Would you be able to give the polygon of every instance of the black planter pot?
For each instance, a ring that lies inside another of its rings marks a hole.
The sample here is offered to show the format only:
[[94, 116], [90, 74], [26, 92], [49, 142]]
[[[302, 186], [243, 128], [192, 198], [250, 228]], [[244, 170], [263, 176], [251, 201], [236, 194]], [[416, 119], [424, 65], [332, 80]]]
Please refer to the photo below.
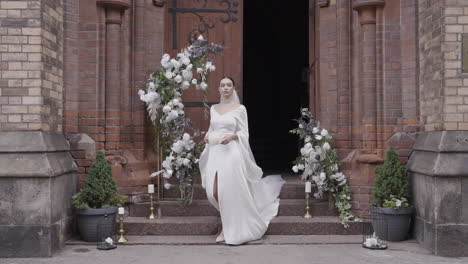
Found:
[[414, 212], [414, 207], [410, 207], [406, 208], [396, 209], [377, 207], [371, 206], [370, 210], [372, 217], [372, 224], [374, 231], [378, 237], [384, 240], [389, 241], [401, 241], [406, 239], [410, 228], [412, 215]]
[[119, 207], [108, 207], [110, 208], [88, 209], [76, 209], [77, 222], [79, 231], [81, 236], [81, 239], [88, 242], [102, 242], [105, 238], [110, 237], [114, 234], [115, 230], [116, 215]]

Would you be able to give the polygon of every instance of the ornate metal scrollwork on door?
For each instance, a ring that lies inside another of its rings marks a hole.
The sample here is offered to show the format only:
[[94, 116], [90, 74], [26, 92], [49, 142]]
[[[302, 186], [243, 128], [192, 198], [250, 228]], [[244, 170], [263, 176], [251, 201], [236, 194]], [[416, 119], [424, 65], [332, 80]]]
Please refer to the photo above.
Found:
[[200, 8], [195, 8], [191, 7], [189, 8], [179, 7], [177, 1], [178, 0], [172, 0], [172, 6], [168, 9], [172, 14], [172, 37], [173, 49], [178, 49], [177, 28], [177, 13], [191, 13], [199, 18], [200, 23], [196, 26], [188, 34], [188, 39], [189, 43], [193, 43], [193, 42], [200, 34], [204, 34], [205, 39], [209, 39], [209, 30], [215, 27], [215, 19], [207, 17], [203, 14], [212, 13], [217, 13], [222, 14], [218, 19], [223, 23], [236, 22], [238, 19], [236, 15], [238, 11], [237, 9], [239, 6], [239, 2], [235, 0], [215, 0], [219, 3], [220, 9], [212, 8], [206, 8], [208, 0], [192, 0], [198, 3], [203, 2], [202, 7]]

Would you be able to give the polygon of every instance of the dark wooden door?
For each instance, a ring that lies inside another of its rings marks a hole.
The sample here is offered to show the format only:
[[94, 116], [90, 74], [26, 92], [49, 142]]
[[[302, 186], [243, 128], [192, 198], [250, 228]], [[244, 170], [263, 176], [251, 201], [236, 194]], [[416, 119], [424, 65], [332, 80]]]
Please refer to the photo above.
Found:
[[[171, 57], [176, 55], [181, 49], [190, 45], [188, 37], [192, 34], [198, 35], [200, 31], [204, 38], [212, 42], [225, 45], [222, 55], [212, 55], [213, 61], [216, 67], [216, 71], [210, 73], [207, 92], [209, 105], [219, 102], [219, 95], [218, 88], [220, 79], [224, 76], [231, 76], [236, 81], [236, 89], [242, 102], [243, 95], [242, 84], [242, 20], [243, 0], [170, 0], [167, 2], [165, 47], [165, 51], [171, 55]], [[203, 93], [194, 88], [190, 88], [184, 92], [183, 100], [186, 107], [185, 111], [197, 127], [203, 131], [208, 130], [209, 119], [205, 119], [203, 113], [202, 97]]]

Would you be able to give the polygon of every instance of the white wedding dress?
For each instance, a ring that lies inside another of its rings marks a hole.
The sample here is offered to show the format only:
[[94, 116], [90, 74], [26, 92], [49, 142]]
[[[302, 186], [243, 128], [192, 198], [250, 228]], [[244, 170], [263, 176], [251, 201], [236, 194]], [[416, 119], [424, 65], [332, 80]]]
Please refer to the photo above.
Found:
[[[238, 135], [238, 140], [233, 140], [226, 144], [207, 144], [200, 157], [199, 162], [202, 186], [206, 191], [208, 199], [213, 206], [219, 210], [223, 228], [224, 239], [226, 244], [241, 244], [248, 241], [260, 239], [264, 235], [271, 220], [277, 215], [279, 206], [279, 195], [282, 187], [285, 182], [280, 175], [271, 175], [262, 178], [263, 171], [256, 163], [249, 144], [249, 137], [247, 111], [243, 104], [235, 109], [221, 115], [212, 106], [210, 110], [210, 126], [207, 133], [218, 132]], [[216, 172], [218, 172], [218, 203], [213, 196], [214, 181]]]

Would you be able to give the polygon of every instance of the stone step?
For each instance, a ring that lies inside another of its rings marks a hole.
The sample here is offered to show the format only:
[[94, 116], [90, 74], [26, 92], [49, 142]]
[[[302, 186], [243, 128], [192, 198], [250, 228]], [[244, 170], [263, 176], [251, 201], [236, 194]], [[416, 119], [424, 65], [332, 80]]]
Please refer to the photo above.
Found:
[[[283, 178], [286, 182], [283, 186], [279, 198], [284, 199], [305, 199], [305, 186], [304, 182], [300, 180], [300, 176], [294, 175], [284, 175]], [[205, 189], [198, 183], [194, 183], [194, 190], [193, 199], [200, 200], [207, 199]], [[164, 189], [163, 194], [165, 198], [174, 198], [179, 196], [178, 191], [175, 187], [170, 189]], [[314, 185], [312, 185], [312, 191], [313, 193], [316, 189]]]
[[[218, 233], [218, 228], [221, 228], [221, 221], [219, 217], [213, 216], [189, 216], [185, 217], [165, 217], [158, 219], [148, 219], [144, 217], [126, 217], [124, 220], [125, 235], [163, 235], [167, 236], [172, 235], [183, 235], [187, 236], [194, 235], [214, 235]], [[342, 225], [338, 217], [330, 216], [318, 216], [308, 219], [298, 216], [277, 216], [271, 222], [265, 235], [357, 235], [361, 234], [362, 226], [363, 223], [353, 222], [349, 223], [350, 227], [346, 228]]]
[[[264, 235], [261, 239], [244, 243], [248, 245], [298, 245], [329, 244], [360, 244], [362, 241], [362, 235], [278, 235]], [[117, 245], [120, 246], [147, 245], [220, 245], [220, 243], [216, 243], [216, 235], [204, 235], [182, 236], [140, 236], [124, 235], [128, 242]], [[66, 245], [84, 245], [95, 246], [97, 242], [87, 242], [83, 241], [78, 237], [73, 237], [65, 242]]]
[[[162, 216], [219, 216], [219, 212], [210, 204], [208, 200], [193, 200], [191, 206], [190, 204], [187, 208], [180, 203], [161, 203], [161, 212]], [[305, 199], [280, 199], [280, 205], [278, 215], [281, 216], [288, 216], [286, 215], [295, 216], [302, 216], [305, 212]], [[311, 213], [316, 216], [337, 216], [337, 210], [333, 207], [329, 209], [329, 203], [326, 201], [313, 199], [310, 204], [311, 208]], [[128, 209], [129, 212], [129, 216], [136, 217], [144, 217], [149, 215], [149, 203], [139, 203], [130, 205]], [[159, 206], [155, 204], [156, 209]], [[158, 212], [155, 208], [155, 214]]]

